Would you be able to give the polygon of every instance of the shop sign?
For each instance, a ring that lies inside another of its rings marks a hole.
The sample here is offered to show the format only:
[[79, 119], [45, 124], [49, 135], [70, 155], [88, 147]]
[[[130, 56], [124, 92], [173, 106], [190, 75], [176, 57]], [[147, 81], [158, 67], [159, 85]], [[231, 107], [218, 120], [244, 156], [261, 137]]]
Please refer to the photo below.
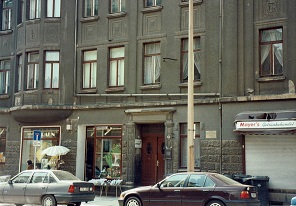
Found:
[[292, 128], [296, 128], [296, 120], [290, 120], [288, 121], [257, 121], [259, 122], [253, 121], [248, 121], [236, 122], [235, 125], [237, 130], [242, 129], [277, 129]]

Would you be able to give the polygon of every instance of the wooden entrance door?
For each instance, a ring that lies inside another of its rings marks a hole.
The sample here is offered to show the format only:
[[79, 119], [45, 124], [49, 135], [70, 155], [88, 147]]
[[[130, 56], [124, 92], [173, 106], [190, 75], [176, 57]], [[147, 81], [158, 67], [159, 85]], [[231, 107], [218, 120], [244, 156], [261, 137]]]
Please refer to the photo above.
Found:
[[[141, 153], [142, 159], [142, 185], [152, 185], [164, 178], [164, 152], [165, 148], [164, 135], [164, 128], [162, 124], [158, 126], [163, 129], [159, 130], [151, 130], [156, 133], [150, 133], [151, 131], [147, 133], [143, 132], [143, 129], [142, 132], [142, 155]], [[157, 133], [160, 132], [162, 133]]]

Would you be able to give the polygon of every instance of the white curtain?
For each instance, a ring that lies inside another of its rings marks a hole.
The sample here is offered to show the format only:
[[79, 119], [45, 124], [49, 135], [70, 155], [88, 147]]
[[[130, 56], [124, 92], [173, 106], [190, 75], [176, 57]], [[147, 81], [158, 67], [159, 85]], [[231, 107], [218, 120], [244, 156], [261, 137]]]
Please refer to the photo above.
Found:
[[[282, 29], [277, 29], [273, 30], [267, 30], [262, 32], [262, 42], [266, 42], [277, 41], [282, 40]], [[282, 67], [283, 65], [283, 56], [282, 43], [277, 43], [279, 44], [272, 44], [273, 51], [275, 56]], [[270, 45], [262, 45], [261, 48], [261, 65], [263, 65], [270, 53], [271, 48]]]
[[151, 84], [156, 83], [160, 81], [160, 69], [161, 65], [160, 56], [160, 44], [158, 43], [154, 43], [156, 44], [149, 44], [145, 45], [145, 52], [146, 58], [145, 56], [144, 75], [144, 84]]

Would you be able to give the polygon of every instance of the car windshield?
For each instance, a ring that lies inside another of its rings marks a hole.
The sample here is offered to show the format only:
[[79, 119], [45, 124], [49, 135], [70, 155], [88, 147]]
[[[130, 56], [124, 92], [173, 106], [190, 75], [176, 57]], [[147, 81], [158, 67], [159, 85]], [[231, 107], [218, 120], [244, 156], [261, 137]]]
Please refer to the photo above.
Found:
[[220, 174], [213, 174], [214, 178], [215, 177], [224, 183], [228, 185], [235, 185], [242, 184], [230, 178]]
[[53, 172], [58, 179], [61, 180], [81, 180], [72, 174], [66, 171], [56, 170], [57, 171], [53, 171]]

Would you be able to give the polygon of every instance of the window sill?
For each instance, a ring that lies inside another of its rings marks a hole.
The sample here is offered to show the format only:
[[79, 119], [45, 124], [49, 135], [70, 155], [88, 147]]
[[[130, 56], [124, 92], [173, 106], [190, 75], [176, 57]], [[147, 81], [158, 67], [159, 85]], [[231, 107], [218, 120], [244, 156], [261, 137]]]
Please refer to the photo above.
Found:
[[128, 14], [125, 12], [117, 12], [119, 13], [115, 13], [107, 14], [107, 18], [110, 19], [115, 18], [124, 17]]
[[[203, 85], [204, 84], [200, 81], [197, 81], [193, 83], [194, 88], [195, 87], [199, 87]], [[181, 83], [180, 82], [179, 87], [182, 88], [188, 87], [188, 82], [183, 82], [185, 83]]]
[[47, 17], [44, 21], [45, 23], [56, 22], [61, 22], [61, 18], [59, 17]]
[[1, 94], [0, 97], [1, 100], [5, 99], [9, 99], [10, 96], [6, 94]]
[[259, 82], [266, 82], [279, 81], [283, 81], [287, 78], [284, 76], [269, 76], [267, 77], [261, 77], [256, 80]]
[[97, 90], [95, 89], [83, 89], [79, 92], [77, 93], [82, 94], [96, 94], [97, 92]]
[[153, 7], [148, 7], [141, 10], [142, 13], [148, 13], [160, 11], [163, 9], [163, 6], [151, 6]]
[[40, 22], [42, 21], [39, 19], [30, 19], [26, 21], [27, 26], [29, 24], [41, 23]]
[[149, 90], [160, 89], [161, 88], [161, 84], [155, 84], [151, 85], [144, 85], [139, 88], [142, 90]]
[[7, 35], [12, 33], [14, 31], [10, 29], [11, 30], [4, 30], [0, 31], [0, 35]]
[[99, 16], [93, 16], [91, 17], [85, 17], [80, 19], [80, 22], [84, 23], [82, 22], [87, 22], [98, 21], [99, 20]]
[[[189, 1], [187, 2], [182, 2], [178, 5], [181, 7], [188, 7], [189, 5]], [[197, 5], [201, 4], [203, 1], [204, 0], [193, 0], [193, 4], [194, 6]]]
[[109, 93], [114, 92], [121, 92], [125, 91], [125, 87], [124, 86], [120, 86], [118, 87], [110, 87], [106, 89], [105, 88], [105, 92]]

